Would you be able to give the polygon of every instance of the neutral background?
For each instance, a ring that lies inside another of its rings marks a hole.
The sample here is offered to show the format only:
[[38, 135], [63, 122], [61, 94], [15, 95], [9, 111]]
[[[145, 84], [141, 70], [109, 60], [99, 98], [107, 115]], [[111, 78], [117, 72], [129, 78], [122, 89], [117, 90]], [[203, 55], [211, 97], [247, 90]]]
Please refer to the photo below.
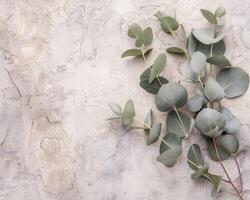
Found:
[[[114, 101], [124, 104], [127, 99], [133, 99], [137, 110], [137, 118], [142, 119], [152, 106], [156, 117], [164, 123], [165, 115], [156, 111], [154, 105], [154, 97], [141, 89], [138, 84], [139, 76], [160, 52], [164, 52], [167, 47], [180, 39], [171, 37], [160, 31], [159, 23], [152, 14], [159, 10], [165, 10], [172, 15], [175, 10], [178, 21], [184, 25], [188, 32], [194, 27], [203, 27], [208, 25], [199, 12], [199, 8], [215, 9], [219, 6], [224, 6], [227, 10], [226, 25], [234, 24], [234, 29], [226, 36], [227, 50], [226, 54], [235, 66], [240, 66], [250, 73], [250, 45], [245, 36], [250, 34], [250, 0], [244, 0], [112, 0], [0, 0], [0, 127], [0, 200], [158, 200], [225, 199], [230, 200], [237, 199], [222, 193], [222, 197], [211, 197], [211, 185], [203, 181], [194, 182], [190, 178], [191, 171], [184, 160], [180, 158], [174, 168], [167, 168], [155, 160], [158, 153], [159, 142], [150, 146], [146, 146], [144, 136], [138, 132], [125, 133], [118, 124], [111, 124], [104, 120], [111, 115], [107, 102]], [[133, 41], [126, 36], [128, 25], [133, 22], [140, 23], [143, 27], [150, 26], [154, 29], [154, 50], [145, 65], [141, 59], [121, 59], [120, 55], [124, 50], [133, 47]], [[250, 89], [246, 95], [231, 101], [223, 100], [222, 104], [230, 108], [241, 121], [240, 137], [242, 143], [250, 143]], [[169, 55], [167, 67], [163, 74], [170, 80], [181, 81], [184, 85], [195, 89], [194, 85], [185, 82], [186, 60]], [[244, 186], [246, 199], [250, 199], [250, 154], [242, 154], [239, 159], [244, 177]], [[224, 162], [234, 180], [238, 181], [238, 175], [233, 161]], [[198, 133], [194, 133], [193, 139], [184, 142], [184, 153], [192, 142], [203, 142]], [[215, 173], [223, 174], [218, 164], [210, 161], [210, 169]], [[202, 150], [207, 154], [205, 145]], [[241, 38], [246, 42], [245, 46]]]

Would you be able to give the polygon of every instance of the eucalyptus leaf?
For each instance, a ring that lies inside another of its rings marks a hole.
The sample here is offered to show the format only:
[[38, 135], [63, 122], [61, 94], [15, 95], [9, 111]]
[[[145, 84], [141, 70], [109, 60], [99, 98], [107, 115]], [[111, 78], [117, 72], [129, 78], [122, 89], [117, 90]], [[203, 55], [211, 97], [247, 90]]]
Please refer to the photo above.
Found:
[[136, 38], [141, 32], [142, 34], [142, 31], [141, 26], [135, 23], [134, 23], [129, 27], [128, 32], [128, 36], [132, 38]]
[[189, 109], [192, 112], [198, 112], [203, 106], [205, 104], [208, 102], [204, 96], [200, 94], [195, 94], [195, 95], [188, 99], [187, 104], [188, 111]]
[[192, 179], [195, 180], [199, 178], [204, 176], [204, 174], [206, 174], [208, 172], [209, 168], [208, 164], [205, 163], [205, 164], [196, 170], [191, 176]]
[[147, 27], [142, 33], [143, 40], [143, 44], [146, 45], [150, 45], [152, 43], [153, 37], [153, 32], [151, 27]]
[[157, 162], [158, 161], [167, 166], [173, 166], [176, 162], [177, 158], [181, 155], [182, 151], [182, 144], [181, 140], [177, 135], [172, 133], [168, 133], [163, 139], [160, 146], [160, 154], [157, 158]]
[[221, 70], [216, 79], [217, 79], [217, 82], [221, 85], [224, 90], [225, 94], [225, 97], [230, 99], [233, 98], [243, 95], [247, 90], [249, 85], [249, 76], [243, 69], [236, 67], [232, 68], [226, 68]]
[[193, 31], [192, 32], [195, 38], [202, 43], [208, 45], [215, 43], [217, 43], [222, 40], [225, 36], [232, 28], [232, 26], [229, 26], [223, 31], [217, 34], [214, 34], [213, 30], [210, 28], [193, 29]]
[[169, 33], [170, 33], [176, 30], [177, 28], [178, 30], [179, 24], [176, 20], [175, 18], [168, 16], [161, 18], [160, 23], [161, 21], [161, 27], [164, 32]]
[[185, 50], [182, 49], [178, 47], [170, 47], [168, 48], [167, 49], [168, 54], [169, 53], [178, 54], [185, 54]]
[[180, 23], [180, 28], [181, 34], [185, 47], [187, 46], [188, 42], [187, 41], [187, 37], [185, 29], [183, 25], [181, 24]]
[[222, 176], [215, 175], [210, 173], [207, 173], [205, 177], [206, 178], [213, 184], [213, 192], [217, 192], [216, 193], [220, 191], [221, 187], [222, 180], [223, 180]]
[[157, 141], [160, 135], [161, 131], [161, 123], [158, 123], [154, 125], [153, 126], [150, 130], [149, 134], [147, 138], [147, 145], [149, 145]]
[[194, 53], [191, 58], [191, 70], [195, 73], [199, 75], [203, 74], [202, 73], [205, 69], [207, 57], [202, 53], [198, 51]]
[[197, 170], [205, 164], [203, 155], [202, 154], [200, 148], [198, 144], [195, 144], [191, 145], [188, 152], [187, 157], [188, 161], [187, 159], [188, 164], [193, 170]]
[[231, 64], [229, 60], [224, 56], [222, 55], [218, 55], [220, 56], [213, 56], [207, 59], [207, 61], [208, 63], [222, 67], [232, 66], [231, 65]]
[[156, 96], [155, 103], [159, 111], [166, 112], [170, 110], [174, 109], [174, 107], [178, 108], [182, 107], [186, 104], [188, 96], [188, 94], [186, 88], [184, 87], [179, 83], [167, 83], [169, 84], [162, 85]]
[[188, 36], [187, 47], [187, 51], [190, 57], [191, 57], [196, 50], [197, 46], [197, 42], [198, 40], [194, 37], [192, 33]]
[[215, 12], [215, 16], [217, 17], [221, 17], [225, 15], [226, 13], [225, 8], [223, 7], [218, 7]]
[[117, 116], [122, 115], [122, 109], [120, 105], [114, 102], [110, 102], [109, 104], [108, 102], [108, 105], [114, 114], [119, 115]]
[[122, 123], [124, 126], [128, 126], [132, 124], [133, 123], [133, 119], [135, 116], [135, 110], [134, 105], [132, 100], [128, 100], [125, 105], [123, 110], [122, 117]]
[[121, 56], [121, 58], [133, 56], [141, 56], [142, 55], [142, 51], [139, 49], [129, 49], [125, 51]]
[[[211, 45], [206, 45], [196, 40], [195, 40], [197, 43], [196, 47], [196, 51], [199, 51], [206, 55], [207, 57], [212, 56], [215, 56], [224, 55], [226, 49], [225, 44], [226, 43], [222, 40], [221, 39], [218, 43], [214, 43], [213, 46], [210, 44]], [[212, 51], [211, 50], [212, 47]], [[212, 52], [212, 55], [211, 54]]]
[[144, 45], [143, 34], [141, 33], [140, 32], [137, 36], [135, 43], [135, 46], [138, 47], [142, 47], [143, 43]]
[[[173, 111], [173, 110], [169, 112], [168, 115], [166, 123], [166, 128], [167, 133], [173, 133], [179, 136], [180, 137], [185, 137], [188, 132], [190, 132], [191, 133], [194, 127], [192, 127], [192, 118], [191, 118], [187, 115], [185, 113], [179, 112], [178, 113], [182, 121], [183, 122], [181, 123], [175, 111]], [[182, 128], [182, 124], [183, 123], [184, 128], [183, 126]]]
[[228, 109], [224, 107], [220, 110], [220, 111], [225, 118], [226, 120], [226, 125], [225, 123], [224, 131], [226, 131], [228, 133], [232, 134], [238, 131], [240, 127], [240, 123], [239, 119], [234, 116], [229, 109]]
[[224, 98], [225, 95], [224, 90], [220, 85], [214, 78], [210, 77], [209, 77], [205, 85], [205, 87], [204, 91], [205, 95], [210, 102], [220, 101], [220, 100]]
[[[225, 134], [227, 135], [222, 135], [218, 137], [214, 138], [218, 155], [217, 157], [217, 154], [214, 145], [213, 141], [208, 142], [208, 149], [210, 157], [215, 161], [222, 160], [222, 161], [228, 159], [231, 155], [236, 153], [237, 152], [239, 148], [239, 144], [238, 140], [235, 136], [230, 134]], [[218, 157], [219, 155], [219, 158], [218, 160]]]
[[221, 135], [223, 129], [226, 123], [226, 121], [223, 115], [219, 112], [213, 109], [207, 108], [206, 108], [201, 111], [198, 114], [196, 118], [196, 126], [200, 132], [204, 135], [211, 137], [216, 137], [220, 135]]
[[157, 94], [162, 84], [163, 85], [168, 83], [168, 80], [163, 77], [159, 76], [157, 77], [159, 78], [155, 79], [150, 83], [149, 84], [149, 80], [151, 69], [153, 67], [150, 67], [147, 69], [141, 74], [140, 79], [140, 85], [143, 89], [152, 94]]
[[217, 24], [217, 20], [215, 15], [210, 11], [205, 9], [201, 9], [201, 12], [203, 16], [207, 19], [207, 21], [213, 24]]
[[163, 54], [163, 53], [159, 55], [156, 59], [153, 64], [150, 72], [149, 83], [152, 83], [155, 78], [161, 73], [164, 68], [166, 64], [166, 54]]
[[151, 108], [149, 112], [148, 112], [144, 121], [144, 130], [149, 130], [151, 128], [152, 124], [152, 110]]

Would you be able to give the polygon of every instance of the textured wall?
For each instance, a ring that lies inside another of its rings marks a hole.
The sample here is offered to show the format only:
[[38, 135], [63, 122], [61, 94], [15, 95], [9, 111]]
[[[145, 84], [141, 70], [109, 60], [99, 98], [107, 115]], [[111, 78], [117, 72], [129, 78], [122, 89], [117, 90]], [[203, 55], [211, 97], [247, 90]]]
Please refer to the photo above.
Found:
[[[136, 132], [125, 134], [120, 127], [104, 120], [111, 114], [106, 105], [108, 101], [116, 101], [123, 104], [129, 98], [134, 99], [138, 117], [142, 119], [151, 106], [160, 120], [164, 121], [163, 114], [156, 111], [153, 101], [153, 97], [138, 87], [138, 79], [145, 66], [141, 59], [120, 59], [122, 51], [133, 46], [133, 42], [126, 36], [127, 25], [134, 21], [146, 26], [152, 26], [155, 32], [154, 44], [155, 48], [147, 63], [151, 63], [159, 52], [163, 52], [174, 40], [160, 31], [159, 24], [152, 15], [158, 10], [166, 8], [170, 12], [176, 11], [178, 20], [190, 31], [192, 26], [207, 26], [199, 11], [200, 8], [214, 9], [220, 5], [227, 9], [227, 24], [235, 25], [231, 33], [227, 35], [226, 42], [229, 41], [227, 55], [234, 65], [243, 67], [249, 74], [250, 70], [250, 52], [241, 41], [242, 28], [248, 24], [244, 34], [250, 33], [250, 0], [244, 0], [102, 0], [0, 0], [0, 105], [0, 200], [163, 200], [216, 199], [210, 196], [211, 186], [205, 181], [193, 182], [190, 178], [191, 171], [184, 160], [180, 159], [174, 168], [167, 168], [154, 160], [158, 154], [158, 144], [146, 146], [144, 136]], [[250, 143], [250, 89], [245, 96], [231, 101], [223, 100], [222, 104], [229, 107], [241, 121], [240, 138], [243, 143]], [[164, 73], [166, 77], [175, 81], [182, 81], [184, 85], [191, 86], [184, 81], [183, 71], [186, 65], [185, 60], [168, 56], [168, 66]], [[239, 159], [244, 177], [244, 186], [246, 199], [250, 199], [250, 155], [242, 154]], [[237, 180], [238, 175], [233, 161], [226, 161], [226, 165], [233, 179]], [[212, 172], [223, 173], [217, 164], [210, 161]], [[223, 194], [220, 199], [237, 199]], [[196, 132], [193, 141], [202, 140]], [[192, 141], [188, 140], [184, 145], [185, 151]]]

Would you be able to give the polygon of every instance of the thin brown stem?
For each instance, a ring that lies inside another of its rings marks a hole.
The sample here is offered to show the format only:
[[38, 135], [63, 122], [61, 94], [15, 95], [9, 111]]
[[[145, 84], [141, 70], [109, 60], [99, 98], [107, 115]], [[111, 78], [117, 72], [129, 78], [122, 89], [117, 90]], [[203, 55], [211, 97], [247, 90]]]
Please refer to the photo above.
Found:
[[216, 143], [215, 138], [213, 138], [213, 142], [216, 154], [217, 157], [220, 164], [228, 179], [228, 180], [238, 195], [241, 200], [243, 200], [243, 196], [242, 195], [238, 190], [232, 181], [224, 165], [219, 156]]
[[238, 170], [240, 181], [240, 193], [242, 193], [243, 189], [243, 184], [241, 171], [239, 165], [239, 164], [235, 155], [232, 156], [236, 164]]

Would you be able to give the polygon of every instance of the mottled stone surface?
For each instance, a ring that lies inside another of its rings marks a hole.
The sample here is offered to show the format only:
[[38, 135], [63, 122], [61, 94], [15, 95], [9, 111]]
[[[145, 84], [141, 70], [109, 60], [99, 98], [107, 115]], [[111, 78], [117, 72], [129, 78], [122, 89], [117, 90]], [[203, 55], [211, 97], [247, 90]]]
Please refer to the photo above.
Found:
[[[200, 15], [199, 8], [215, 9], [219, 4], [227, 9], [226, 23], [235, 25], [232, 32], [227, 35], [226, 41], [228, 48], [227, 55], [235, 66], [240, 66], [250, 73], [250, 58], [249, 43], [243, 44], [241, 38], [245, 39], [249, 32], [250, 10], [250, 0], [244, 0], [104, 0], [0, 0], [0, 105], [0, 200], [157, 200], [226, 199], [230, 200], [238, 199], [224, 193], [215, 197], [211, 197], [211, 184], [201, 181], [195, 182], [190, 179], [191, 172], [184, 159], [179, 159], [175, 168], [167, 168], [156, 161], [159, 143], [147, 147], [143, 135], [135, 131], [127, 134], [117, 124], [111, 124], [104, 120], [111, 114], [106, 102], [115, 101], [124, 104], [128, 98], [134, 99], [137, 111], [137, 118], [142, 119], [151, 106], [160, 121], [164, 121], [165, 116], [155, 109], [153, 97], [138, 87], [138, 77], [145, 68], [143, 61], [136, 59], [121, 59], [120, 55], [124, 50], [133, 46], [133, 41], [126, 36], [127, 25], [134, 21], [146, 26], [152, 26], [154, 30], [154, 50], [148, 60], [148, 65], [152, 62], [158, 53], [165, 51], [166, 47], [178, 41], [160, 31], [159, 24], [152, 15], [159, 9], [166, 10], [172, 14], [176, 11], [177, 18], [190, 31], [193, 26], [199, 27], [207, 26], [207, 22]], [[241, 121], [241, 128], [238, 134], [242, 143], [250, 143], [250, 90], [246, 95], [231, 101], [223, 100], [222, 104], [229, 107]], [[167, 78], [176, 81], [180, 81], [185, 85], [194, 89], [193, 85], [186, 83], [184, 73], [187, 61], [168, 55], [168, 66], [164, 73]], [[250, 154], [242, 154], [239, 159], [244, 177], [244, 186], [246, 199], [250, 199]], [[234, 163], [228, 160], [225, 164], [235, 181], [238, 176]], [[203, 141], [196, 132], [190, 141], [184, 142], [184, 152], [192, 142]], [[217, 173], [222, 173], [219, 165], [210, 161], [211, 170]]]

